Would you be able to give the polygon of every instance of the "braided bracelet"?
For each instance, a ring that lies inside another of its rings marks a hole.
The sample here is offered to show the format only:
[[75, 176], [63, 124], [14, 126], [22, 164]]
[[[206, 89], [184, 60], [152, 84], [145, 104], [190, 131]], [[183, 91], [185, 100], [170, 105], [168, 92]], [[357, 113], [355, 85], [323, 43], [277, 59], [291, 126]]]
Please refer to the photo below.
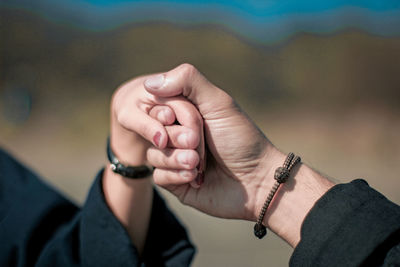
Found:
[[286, 182], [290, 174], [291, 169], [298, 163], [302, 160], [299, 156], [295, 156], [293, 153], [289, 153], [282, 167], [278, 167], [275, 171], [274, 178], [276, 181], [273, 186], [262, 208], [257, 221], [254, 227], [254, 235], [260, 239], [264, 237], [267, 233], [267, 229], [262, 223], [263, 219], [268, 208], [274, 196], [281, 184]]

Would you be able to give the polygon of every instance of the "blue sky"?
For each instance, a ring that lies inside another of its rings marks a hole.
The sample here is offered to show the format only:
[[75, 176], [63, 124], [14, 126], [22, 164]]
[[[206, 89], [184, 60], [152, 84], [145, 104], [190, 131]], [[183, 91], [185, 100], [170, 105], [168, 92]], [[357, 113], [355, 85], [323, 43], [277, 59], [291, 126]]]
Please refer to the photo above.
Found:
[[298, 32], [306, 32], [320, 34], [332, 33], [338, 30], [349, 28], [357, 28], [375, 35], [390, 36], [400, 36], [400, 1], [396, 0], [374, 1], [348, 1], [340, 0], [316, 1], [306, 0], [302, 1], [288, 0], [284, 1], [272, 0], [253, 0], [247, 1], [231, 0], [217, 1], [205, 0], [201, 1], [197, 0], [184, 1], [180, 0], [169, 1], [151, 0], [146, 1], [130, 0], [9, 0], [2, 0], [0, 6], [8, 8], [29, 10], [57, 23], [69, 24], [83, 29], [99, 31], [108, 30], [130, 23], [165, 22], [188, 25], [194, 25], [209, 24], [220, 25], [246, 38], [264, 42], [270, 42], [286, 38]]
[[159, 3], [167, 3], [179, 5], [183, 4], [190, 5], [204, 5], [215, 4], [237, 9], [242, 9], [251, 14], [258, 15], [279, 14], [297, 12], [312, 12], [332, 9], [344, 6], [356, 6], [378, 11], [397, 9], [400, 7], [400, 1], [391, 0], [387, 1], [349, 1], [341, 0], [319, 1], [303, 0], [305, 1], [291, 0], [282, 1], [276, 0], [264, 0], [259, 1], [255, 0], [249, 1], [227, 0], [223, 1], [215, 1], [205, 0], [201, 1], [197, 0], [176, 0], [172, 1], [158, 0], [149, 0], [145, 1], [131, 0], [77, 0], [68, 2], [84, 2], [99, 6], [112, 6], [130, 3], [146, 3], [150, 4]]

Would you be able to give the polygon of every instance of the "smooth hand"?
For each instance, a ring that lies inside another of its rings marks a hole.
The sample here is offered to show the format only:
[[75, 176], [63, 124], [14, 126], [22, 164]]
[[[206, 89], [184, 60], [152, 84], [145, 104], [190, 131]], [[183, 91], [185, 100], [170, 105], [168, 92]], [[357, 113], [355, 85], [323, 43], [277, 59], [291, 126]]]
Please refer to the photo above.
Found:
[[[175, 147], [174, 151], [170, 151], [174, 157], [182, 161], [180, 166], [184, 169], [181, 173], [192, 177], [197, 175], [197, 168], [201, 169], [204, 155], [204, 142], [202, 120], [195, 107], [182, 97], [176, 97], [165, 99], [155, 97], [147, 92], [143, 86], [144, 77], [139, 77], [122, 85], [115, 93], [111, 102], [111, 149], [122, 164], [136, 166], [146, 164], [146, 152], [150, 146], [154, 146], [168, 153], [168, 147]], [[149, 224], [153, 197], [153, 188], [151, 178], [135, 179], [125, 178], [111, 171], [110, 168], [106, 168], [103, 177], [103, 189], [107, 203], [117, 218], [127, 230], [133, 242], [141, 254], [145, 243], [147, 230]], [[181, 125], [175, 125], [174, 121], [178, 121]], [[191, 186], [199, 186], [193, 181]]]

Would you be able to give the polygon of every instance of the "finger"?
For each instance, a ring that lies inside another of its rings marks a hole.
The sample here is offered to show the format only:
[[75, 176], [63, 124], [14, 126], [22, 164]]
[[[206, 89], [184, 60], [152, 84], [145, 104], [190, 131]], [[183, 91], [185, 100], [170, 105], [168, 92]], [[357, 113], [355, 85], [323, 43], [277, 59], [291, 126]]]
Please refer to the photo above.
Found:
[[166, 169], [184, 169], [188, 170], [195, 169], [198, 164], [200, 159], [198, 154], [196, 150], [173, 149], [168, 148], [163, 150], [158, 149], [154, 147], [152, 147], [147, 150], [147, 159], [149, 163], [153, 166], [157, 168]]
[[167, 187], [173, 185], [180, 185], [184, 184], [189, 183], [195, 179], [197, 175], [197, 169], [187, 170], [173, 170], [156, 168], [154, 171], [153, 175], [153, 179], [156, 184], [163, 187]]
[[131, 131], [137, 132], [139, 134], [145, 139], [152, 143], [157, 147], [162, 149], [166, 147], [168, 140], [167, 132], [162, 124], [158, 121], [142, 111], [133, 107], [129, 107], [122, 110], [119, 110], [117, 114], [116, 114], [118, 122], [125, 128]]
[[[171, 107], [174, 111], [178, 122], [182, 125], [193, 130], [199, 138], [197, 148], [200, 158], [198, 169], [200, 173], [204, 172], [206, 167], [206, 163], [205, 142], [203, 124], [203, 119], [196, 107], [193, 104], [182, 97], [172, 97], [166, 98], [158, 99], [160, 102]], [[177, 142], [181, 139], [172, 137], [169, 132], [169, 136], [170, 136], [168, 145], [169, 147], [186, 148], [194, 148], [194, 143], [190, 146], [180, 146]], [[170, 131], [180, 128], [174, 128]], [[191, 142], [196, 140], [188, 140]], [[182, 136], [181, 140], [185, 138]], [[190, 139], [195, 137], [189, 137]]]
[[158, 120], [161, 124], [166, 125], [171, 125], [175, 122], [176, 118], [174, 111], [168, 106], [166, 105], [156, 105], [149, 111], [149, 115], [153, 118]]
[[144, 81], [144, 85], [147, 91], [155, 96], [164, 97], [168, 97], [182, 95], [189, 99], [194, 104], [199, 108], [200, 112], [203, 116], [207, 115], [207, 112], [224, 109], [226, 105], [231, 105], [233, 102], [232, 98], [222, 90], [211, 83], [193, 66], [189, 64], [182, 64], [174, 69], [165, 73], [157, 74], [150, 76]]
[[203, 119], [200, 114], [196, 107], [184, 97], [180, 96], [181, 97], [158, 98], [157, 99], [158, 102], [163, 105], [168, 106], [173, 110], [176, 117], [176, 121], [181, 125], [185, 126], [192, 129], [196, 131], [200, 131], [203, 126]]
[[200, 140], [200, 136], [199, 132], [187, 127], [179, 125], [172, 125], [170, 126], [165, 126], [165, 128], [168, 134], [168, 142], [167, 147], [173, 148], [190, 149], [195, 149], [199, 146]]

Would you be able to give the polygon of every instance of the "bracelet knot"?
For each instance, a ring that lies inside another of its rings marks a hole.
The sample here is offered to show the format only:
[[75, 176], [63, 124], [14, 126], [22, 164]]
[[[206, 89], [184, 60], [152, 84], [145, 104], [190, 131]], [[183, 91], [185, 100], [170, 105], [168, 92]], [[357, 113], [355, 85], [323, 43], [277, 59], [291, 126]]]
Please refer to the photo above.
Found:
[[267, 231], [265, 226], [261, 224], [257, 224], [259, 223], [255, 224], [254, 228], [254, 232], [255, 236], [259, 238], [260, 239], [264, 237], [266, 235]]
[[264, 237], [267, 233], [267, 229], [263, 224], [263, 219], [268, 208], [275, 194], [279, 188], [281, 184], [285, 183], [289, 177], [292, 169], [296, 164], [300, 163], [301, 159], [300, 157], [296, 156], [292, 153], [289, 153], [283, 165], [284, 166], [279, 167], [275, 170], [274, 177], [276, 181], [269, 194], [261, 210], [257, 221], [254, 227], [254, 235], [260, 239]]
[[285, 167], [278, 167], [275, 171], [274, 179], [280, 184], [286, 182], [290, 174], [288, 169]]

